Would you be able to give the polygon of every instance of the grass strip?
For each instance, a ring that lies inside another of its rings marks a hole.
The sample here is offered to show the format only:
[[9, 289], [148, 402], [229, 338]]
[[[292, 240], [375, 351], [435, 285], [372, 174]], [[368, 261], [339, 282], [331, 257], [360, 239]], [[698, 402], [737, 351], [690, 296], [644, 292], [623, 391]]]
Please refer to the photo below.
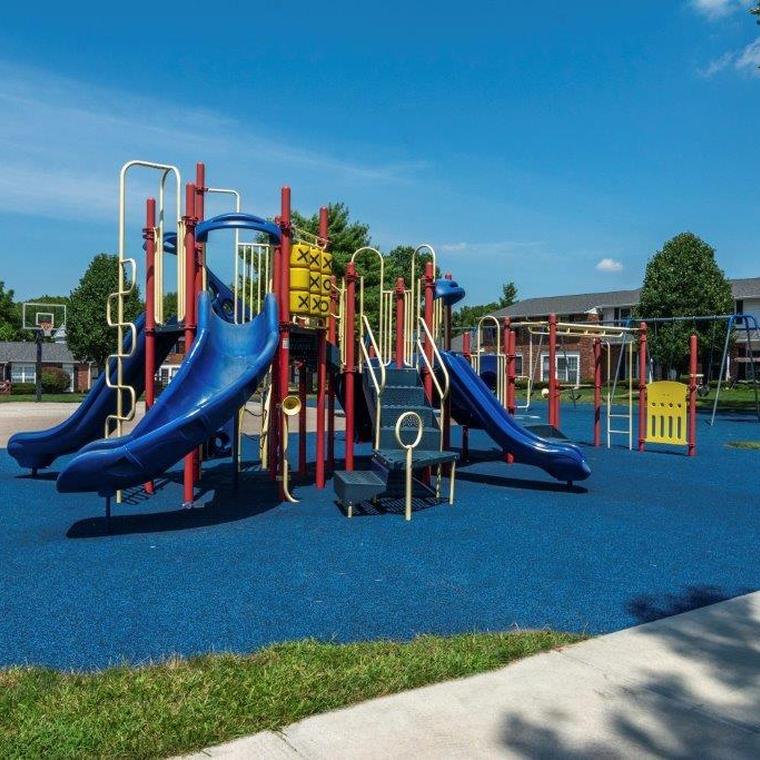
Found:
[[93, 673], [72, 673], [34, 667], [18, 667], [0, 671], [0, 756], [16, 758], [160, 758], [194, 750], [265, 729], [277, 729], [308, 716], [384, 695], [497, 668], [518, 659], [582, 639], [578, 636], [548, 631], [516, 631], [507, 633], [482, 633], [444, 637], [422, 636], [409, 642], [379, 641], [340, 645], [307, 640], [274, 645], [248, 655], [212, 654], [139, 667], [115, 667]]

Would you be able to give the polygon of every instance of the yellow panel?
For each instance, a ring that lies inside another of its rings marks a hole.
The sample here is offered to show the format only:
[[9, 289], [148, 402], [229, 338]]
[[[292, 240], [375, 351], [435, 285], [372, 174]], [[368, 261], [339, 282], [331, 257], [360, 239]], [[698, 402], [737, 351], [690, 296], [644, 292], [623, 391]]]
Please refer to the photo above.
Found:
[[290, 310], [293, 315], [309, 316], [311, 313], [310, 295], [308, 291], [290, 291]]
[[300, 268], [290, 268], [290, 290], [310, 290], [310, 273], [308, 269]]
[[331, 279], [330, 275], [323, 274], [321, 280], [321, 291], [324, 296], [329, 296], [331, 292], [332, 286]]
[[321, 274], [318, 272], [310, 271], [309, 276], [309, 290], [313, 293], [321, 293]]
[[330, 305], [330, 301], [329, 297], [322, 296], [320, 300], [320, 315], [326, 317], [329, 315]]
[[332, 266], [333, 258], [332, 254], [328, 251], [321, 251], [321, 271], [325, 274], [331, 274], [332, 270]]
[[321, 296], [317, 294], [316, 295], [312, 293], [310, 296], [310, 313], [315, 316], [320, 316], [322, 312], [321, 311]]
[[317, 246], [309, 246], [309, 265], [312, 270], [321, 271], [321, 258], [322, 250]]
[[647, 442], [681, 445], [687, 445], [687, 410], [688, 386], [674, 381], [659, 381], [647, 385]]
[[309, 268], [311, 259], [310, 246], [300, 243], [292, 246], [290, 257], [290, 267], [300, 267]]

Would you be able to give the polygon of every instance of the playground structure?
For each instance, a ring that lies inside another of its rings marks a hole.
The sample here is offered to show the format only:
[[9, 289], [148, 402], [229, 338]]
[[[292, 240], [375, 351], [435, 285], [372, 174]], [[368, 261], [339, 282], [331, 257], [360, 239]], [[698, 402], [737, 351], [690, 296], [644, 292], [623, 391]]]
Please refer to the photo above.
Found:
[[[464, 332], [463, 350], [478, 375], [483, 374], [488, 360], [488, 372], [495, 374], [493, 385], [497, 399], [513, 415], [530, 408], [532, 391], [535, 375], [533, 339], [538, 338], [535, 361], [539, 362], [544, 338], [548, 349], [548, 380], [545, 396], [548, 408], [547, 425], [535, 425], [534, 429], [549, 437], [561, 438], [561, 397], [566, 389], [573, 395], [582, 385], [575, 384], [564, 387], [558, 377], [557, 358], [563, 350], [564, 338], [593, 341], [593, 438], [594, 447], [602, 446], [603, 354], [606, 354], [606, 391], [605, 396], [606, 446], [611, 447], [614, 434], [626, 436], [628, 448], [644, 451], [647, 443], [686, 446], [688, 456], [696, 456], [696, 400], [702, 374], [698, 374], [698, 351], [696, 334], [691, 335], [689, 343], [689, 382], [652, 381], [648, 348], [648, 323], [640, 320], [638, 326], [605, 324], [597, 322], [562, 322], [552, 313], [547, 320], [518, 321], [486, 315], [480, 319], [475, 329], [476, 349], [472, 352], [470, 332]], [[517, 403], [515, 362], [516, 356], [516, 332], [525, 329], [530, 336], [528, 372], [522, 376], [526, 381], [526, 403], [521, 406]], [[615, 411], [620, 406], [617, 395], [624, 358], [627, 358], [626, 396], [624, 411]], [[634, 430], [634, 346], [638, 360], [638, 421]], [[487, 351], [483, 333], [485, 324], [491, 324], [494, 333], [493, 350]], [[613, 345], [618, 351], [613, 371]], [[624, 421], [625, 429], [614, 427]]]
[[[316, 487], [322, 489], [330, 472], [338, 498], [352, 517], [355, 505], [393, 491], [395, 474], [403, 474], [404, 516], [410, 520], [414, 487], [440, 501], [444, 474], [449, 478], [448, 502], [453, 503], [457, 453], [450, 449], [451, 420], [485, 429], [512, 459], [542, 468], [553, 477], [570, 484], [591, 474], [580, 449], [570, 443], [545, 440], [519, 426], [468, 365], [450, 351], [452, 306], [466, 294], [450, 275], [436, 280], [436, 253], [428, 243], [417, 247], [410, 258], [408, 286], [404, 277], [385, 283], [385, 259], [375, 248], [363, 247], [353, 253], [340, 283], [332, 273], [327, 208], [321, 207], [316, 235], [292, 225], [290, 188], [280, 190], [280, 213], [273, 221], [241, 211], [241, 195], [237, 190], [207, 186], [204, 164], [197, 164], [194, 181], [183, 185], [178, 167], [136, 159], [122, 166], [119, 181], [118, 283], [105, 306], [107, 324], [115, 329], [118, 344], [101, 376], [77, 411], [64, 423], [48, 431], [15, 434], [7, 451], [35, 474], [64, 454], [76, 454], [58, 474], [57, 489], [63, 492], [96, 492], [104, 498], [109, 522], [113, 497], [119, 503], [122, 490], [139, 486], [152, 495], [155, 479], [182, 460], [183, 506], [191, 508], [206, 458], [231, 457], [234, 487], [241, 471], [241, 421], [255, 392], [261, 395], [260, 465], [276, 483], [280, 500], [295, 502], [288, 452], [289, 420], [298, 418], [297, 472], [302, 479], [307, 475], [306, 418], [307, 374], [316, 378]], [[158, 174], [158, 197], [146, 199], [142, 243], [144, 262], [145, 311], [133, 323], [125, 318], [125, 299], [138, 286], [138, 258], [129, 255], [127, 228], [127, 179], [136, 167]], [[234, 281], [229, 288], [207, 264], [208, 237], [218, 230], [234, 230]], [[156, 369], [180, 339], [186, 356], [172, 382], [157, 399], [154, 386]], [[363, 264], [369, 257], [379, 257], [378, 311], [372, 319], [366, 309]], [[174, 257], [177, 291], [177, 314], [164, 314], [167, 256]], [[344, 470], [336, 470], [335, 437], [336, 400], [345, 409]], [[233, 197], [235, 210], [206, 219], [204, 206], [210, 193]], [[137, 400], [144, 393], [146, 413], [129, 433], [124, 427], [134, 420]], [[372, 445], [370, 460], [356, 461], [355, 444], [365, 441]], [[298, 372], [297, 392], [291, 393], [291, 375]], [[244, 232], [257, 236], [251, 241], [241, 239]]]

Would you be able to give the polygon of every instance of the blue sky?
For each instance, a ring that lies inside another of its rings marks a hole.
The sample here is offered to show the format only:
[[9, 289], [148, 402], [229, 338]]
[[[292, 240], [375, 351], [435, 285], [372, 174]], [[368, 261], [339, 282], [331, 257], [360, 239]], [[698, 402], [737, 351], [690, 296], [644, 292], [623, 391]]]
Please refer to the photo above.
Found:
[[[516, 280], [521, 297], [639, 286], [647, 257], [672, 235], [689, 228], [713, 244], [729, 276], [760, 276], [755, 209], [760, 159], [756, 138], [760, 106], [760, 33], [742, 0], [682, 0], [502, 2], [438, 3], [403, 3], [392, 0], [364, 10], [359, 3], [267, 3], [208, 6], [130, 3], [127, 11], [109, 14], [105, 4], [10, 5], [0, 32], [0, 278], [22, 298], [69, 291], [95, 252], [116, 250], [117, 171], [124, 161], [137, 157], [178, 164], [189, 181], [196, 160], [206, 160], [210, 184], [239, 188], [247, 209], [267, 216], [277, 211], [279, 185], [291, 184], [295, 208], [309, 212], [325, 201], [342, 200], [369, 226], [379, 247], [430, 242], [437, 247], [442, 268], [451, 270], [467, 289], [470, 303], [495, 299], [504, 280]], [[152, 190], [148, 176], [135, 177], [130, 224], [139, 228], [140, 197]], [[218, 270], [229, 272], [231, 256], [222, 240], [211, 253]], [[139, 255], [139, 237], [134, 236], [132, 254]]]

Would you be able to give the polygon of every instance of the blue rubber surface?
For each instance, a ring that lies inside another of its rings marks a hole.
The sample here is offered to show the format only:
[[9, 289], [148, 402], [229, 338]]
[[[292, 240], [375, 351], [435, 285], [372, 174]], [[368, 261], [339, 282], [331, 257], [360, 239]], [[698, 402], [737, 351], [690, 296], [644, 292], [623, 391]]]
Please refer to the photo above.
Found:
[[[246, 472], [238, 494], [231, 492], [229, 463], [212, 464], [204, 475], [203, 509], [178, 511], [182, 490], [178, 469], [153, 498], [132, 490], [125, 504], [114, 507], [114, 535], [103, 537], [102, 500], [93, 494], [57, 494], [52, 479], [32, 480], [0, 449], [0, 558], [4, 579], [0, 587], [0, 664], [39, 663], [68, 668], [99, 668], [111, 663], [220, 650], [248, 651], [274, 641], [310, 636], [339, 641], [436, 633], [546, 626], [573, 631], [607, 632], [760, 588], [760, 505], [757, 494], [760, 452], [725, 449], [726, 440], [760, 438], [758, 424], [720, 419], [713, 430], [700, 419], [697, 458], [663, 450], [641, 454], [621, 449], [583, 449], [594, 473], [571, 493], [535, 468], [492, 461], [460, 467], [455, 506], [417, 507], [412, 522], [404, 523], [400, 502], [397, 513], [345, 518], [335, 505], [330, 482], [322, 492], [309, 485], [294, 488], [302, 503], [277, 505], [270, 483]], [[591, 408], [567, 405], [562, 411], [562, 428], [579, 441], [591, 439]], [[471, 447], [490, 447], [484, 434], [472, 432]], [[251, 440], [245, 454], [253, 458], [257, 443]]]
[[277, 304], [273, 296], [267, 296], [261, 313], [247, 324], [230, 324], [213, 311], [210, 293], [202, 292], [198, 298], [198, 323], [196, 337], [188, 354], [174, 379], [130, 434], [122, 437], [95, 441], [84, 447], [61, 471], [56, 484], [60, 492], [78, 492], [91, 491], [111, 495], [118, 490], [141, 484], [158, 477], [209, 438], [236, 414], [254, 392], [268, 369], [277, 347], [278, 337]]
[[592, 473], [579, 447], [573, 444], [546, 440], [523, 428], [501, 405], [485, 383], [472, 368], [469, 361], [462, 355], [449, 352], [442, 352], [443, 363], [448, 371], [451, 383], [452, 414], [458, 422], [483, 429], [504, 452], [513, 454], [520, 463], [541, 468], [557, 480], [571, 482], [585, 480]]

